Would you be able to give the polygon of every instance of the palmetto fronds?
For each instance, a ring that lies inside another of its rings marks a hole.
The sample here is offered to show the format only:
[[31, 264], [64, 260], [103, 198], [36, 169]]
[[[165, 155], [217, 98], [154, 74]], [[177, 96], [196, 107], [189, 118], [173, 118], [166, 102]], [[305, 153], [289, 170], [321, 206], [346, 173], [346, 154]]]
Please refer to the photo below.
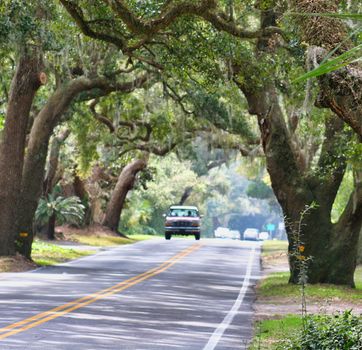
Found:
[[39, 202], [38, 207], [36, 211], [35, 217], [38, 222], [44, 224], [48, 222], [49, 218], [55, 214], [57, 222], [61, 223], [79, 223], [84, 219], [85, 208], [78, 197], [74, 196], [65, 198], [61, 196], [56, 197], [51, 194], [46, 198], [42, 198]]

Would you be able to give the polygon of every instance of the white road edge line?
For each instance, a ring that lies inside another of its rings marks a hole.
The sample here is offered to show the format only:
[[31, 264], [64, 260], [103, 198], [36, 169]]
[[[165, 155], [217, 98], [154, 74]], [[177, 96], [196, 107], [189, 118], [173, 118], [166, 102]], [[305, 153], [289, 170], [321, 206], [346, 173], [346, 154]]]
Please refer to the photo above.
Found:
[[238, 312], [250, 283], [250, 278], [252, 270], [253, 262], [255, 254], [255, 248], [254, 246], [249, 256], [246, 274], [245, 275], [243, 284], [238, 296], [235, 302], [230, 310], [223, 320], [215, 330], [211, 336], [208, 342], [202, 350], [214, 350], [217, 345], [222, 337], [225, 331], [230, 325], [232, 322], [234, 317]]

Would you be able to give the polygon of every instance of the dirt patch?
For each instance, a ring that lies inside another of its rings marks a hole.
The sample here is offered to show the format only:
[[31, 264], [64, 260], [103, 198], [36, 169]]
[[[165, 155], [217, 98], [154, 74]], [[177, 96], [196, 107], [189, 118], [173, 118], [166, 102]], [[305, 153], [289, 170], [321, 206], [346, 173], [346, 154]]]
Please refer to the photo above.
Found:
[[0, 272], [19, 272], [31, 270], [36, 268], [37, 266], [35, 263], [18, 254], [17, 255], [10, 257], [0, 257]]
[[72, 241], [74, 237], [78, 235], [85, 236], [96, 236], [100, 237], [105, 236], [111, 236], [118, 237], [120, 236], [108, 228], [101, 225], [96, 224], [82, 228], [78, 228], [66, 225], [56, 227], [56, 238], [63, 240], [68, 240]]
[[[297, 314], [301, 315], [302, 312], [301, 307], [301, 299], [297, 298], [279, 298], [275, 297], [271, 298], [264, 297], [258, 299], [255, 304], [255, 320], [257, 321], [269, 319], [275, 319], [290, 314]], [[307, 312], [310, 314], [332, 314], [339, 311], [348, 310], [352, 310], [356, 314], [362, 314], [362, 305], [354, 303], [343, 302], [337, 298], [333, 298], [320, 301], [307, 301]]]
[[262, 257], [262, 267], [263, 277], [265, 277], [270, 274], [272, 273], [279, 272], [285, 272], [289, 271], [288, 260], [288, 256], [286, 252], [284, 253], [278, 253], [267, 255]]

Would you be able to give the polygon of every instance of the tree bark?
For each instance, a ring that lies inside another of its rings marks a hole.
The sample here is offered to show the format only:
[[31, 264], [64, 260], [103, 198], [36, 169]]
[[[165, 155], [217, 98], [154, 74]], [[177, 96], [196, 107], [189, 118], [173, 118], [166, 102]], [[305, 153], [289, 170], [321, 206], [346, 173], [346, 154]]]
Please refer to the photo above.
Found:
[[59, 180], [56, 175], [58, 169], [59, 157], [60, 149], [64, 142], [70, 134], [70, 130], [66, 128], [61, 134], [54, 137], [50, 148], [49, 157], [48, 167], [45, 178], [43, 184], [43, 195], [46, 196], [52, 192], [53, 188]]
[[55, 231], [56, 217], [56, 213], [52, 214], [48, 221], [47, 230], [47, 238], [50, 240], [54, 240], [55, 238]]
[[102, 223], [104, 226], [108, 227], [113, 231], [118, 232], [118, 228], [121, 214], [125, 201], [127, 195], [129, 191], [133, 188], [136, 177], [138, 173], [146, 168], [147, 164], [147, 159], [137, 159], [131, 163], [126, 166], [121, 172], [118, 179], [117, 183], [114, 189], [110, 200], [107, 206], [105, 217]]
[[42, 83], [40, 78], [40, 74], [43, 67], [41, 55], [34, 49], [28, 49], [27, 52], [21, 53], [16, 71], [12, 81], [1, 146], [0, 147], [0, 255], [11, 255], [15, 254], [15, 239], [17, 232], [15, 223], [17, 210], [20, 202], [21, 177], [24, 159], [24, 151], [26, 139], [26, 133], [30, 109], [35, 95]]
[[182, 196], [180, 200], [179, 205], [184, 205], [184, 204], [186, 201], [190, 196], [193, 190], [193, 186], [188, 186], [190, 187], [186, 187]]

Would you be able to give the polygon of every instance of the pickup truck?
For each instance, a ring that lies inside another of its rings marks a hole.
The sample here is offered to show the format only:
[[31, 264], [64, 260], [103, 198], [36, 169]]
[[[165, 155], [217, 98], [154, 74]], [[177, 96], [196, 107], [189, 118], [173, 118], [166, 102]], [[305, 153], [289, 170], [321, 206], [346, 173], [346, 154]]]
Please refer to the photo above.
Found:
[[165, 239], [170, 241], [172, 234], [189, 235], [194, 235], [195, 239], [198, 240], [200, 239], [200, 222], [201, 217], [199, 213], [198, 208], [194, 206], [175, 206], [170, 207], [168, 211], [165, 215], [165, 226], [164, 224], [165, 232]]

